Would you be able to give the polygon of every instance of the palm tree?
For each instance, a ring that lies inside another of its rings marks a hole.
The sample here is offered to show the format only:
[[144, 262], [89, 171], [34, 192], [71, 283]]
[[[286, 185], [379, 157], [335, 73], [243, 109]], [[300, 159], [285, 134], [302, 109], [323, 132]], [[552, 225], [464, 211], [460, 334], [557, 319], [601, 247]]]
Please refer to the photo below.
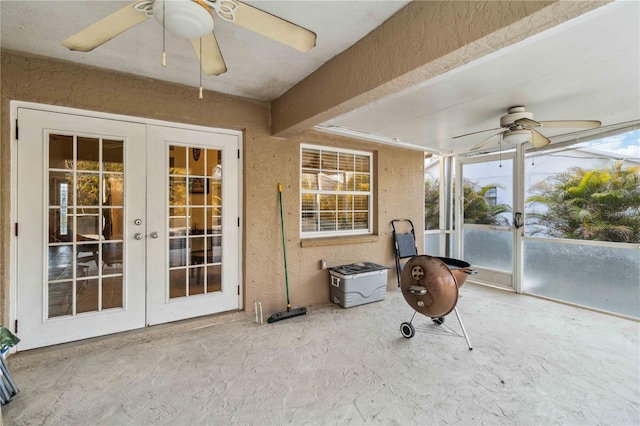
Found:
[[[511, 207], [505, 204], [491, 205], [485, 197], [488, 190], [495, 188], [503, 188], [499, 185], [495, 184], [491, 184], [480, 187], [477, 183], [465, 179], [463, 183], [464, 197], [464, 211], [465, 223], [496, 225], [509, 225], [509, 219], [500, 214], [511, 212]], [[438, 229], [439, 223], [439, 183], [438, 179], [425, 179], [425, 230]]]
[[544, 235], [552, 237], [578, 239], [635, 243], [640, 242], [640, 167], [623, 167], [623, 163], [619, 162], [609, 168], [588, 170], [578, 167], [570, 168], [567, 172], [555, 175], [534, 185], [531, 189], [534, 194], [527, 199], [528, 207], [527, 217], [528, 233], [532, 235]]
[[425, 193], [424, 208], [425, 230], [439, 229], [439, 179], [425, 179]]
[[491, 189], [498, 188], [504, 188], [500, 185], [496, 184], [489, 184], [481, 187], [476, 183], [464, 178], [463, 184], [464, 202], [464, 222], [470, 224], [479, 224], [505, 226], [509, 226], [510, 220], [506, 217], [502, 216], [503, 213], [507, 213], [512, 211], [510, 206], [506, 204], [501, 204], [491, 205], [485, 197], [486, 193]]

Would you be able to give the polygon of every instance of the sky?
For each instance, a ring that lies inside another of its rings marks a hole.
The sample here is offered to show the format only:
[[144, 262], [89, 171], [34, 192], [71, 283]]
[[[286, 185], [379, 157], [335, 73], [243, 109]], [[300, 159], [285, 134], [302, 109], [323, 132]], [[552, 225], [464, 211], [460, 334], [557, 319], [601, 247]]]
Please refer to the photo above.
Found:
[[640, 161], [640, 129], [600, 139], [589, 144], [587, 146], [594, 148], [600, 151], [612, 152], [630, 159], [634, 158]]

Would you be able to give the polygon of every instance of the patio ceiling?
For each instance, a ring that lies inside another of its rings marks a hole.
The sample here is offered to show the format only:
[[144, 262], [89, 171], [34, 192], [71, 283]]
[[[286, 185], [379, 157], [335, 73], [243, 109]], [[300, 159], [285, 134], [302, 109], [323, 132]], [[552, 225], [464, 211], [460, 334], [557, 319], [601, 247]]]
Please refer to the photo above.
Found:
[[[410, 148], [445, 153], [463, 153], [492, 133], [486, 133], [452, 140], [457, 135], [498, 127], [499, 119], [511, 106], [523, 105], [539, 120], [598, 120], [607, 125], [640, 119], [640, 1], [622, 1], [606, 5], [441, 75], [326, 120], [321, 126], [328, 131]], [[313, 30], [318, 36], [317, 47], [304, 54], [221, 20], [215, 30], [229, 71], [221, 76], [204, 78], [202, 84], [205, 89], [271, 102], [380, 25], [409, 2], [405, 1], [247, 1], [252, 5]], [[199, 67], [188, 42], [172, 36], [167, 37], [168, 67], [161, 67], [162, 29], [155, 21], [148, 20], [89, 53], [70, 52], [59, 42], [82, 28], [129, 3], [125, 1], [2, 1], [1, 6], [1, 44], [3, 48], [50, 57], [197, 87], [199, 83]], [[551, 136], [567, 133], [568, 129], [544, 129], [544, 135]]]

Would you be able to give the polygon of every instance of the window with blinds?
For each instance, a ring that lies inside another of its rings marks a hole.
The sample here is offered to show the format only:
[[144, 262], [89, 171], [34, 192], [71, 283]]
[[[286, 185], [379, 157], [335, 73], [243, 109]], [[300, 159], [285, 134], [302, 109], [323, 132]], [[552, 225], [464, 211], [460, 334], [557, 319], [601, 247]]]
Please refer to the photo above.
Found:
[[307, 145], [301, 145], [301, 237], [313, 237], [367, 234], [372, 233], [372, 153]]

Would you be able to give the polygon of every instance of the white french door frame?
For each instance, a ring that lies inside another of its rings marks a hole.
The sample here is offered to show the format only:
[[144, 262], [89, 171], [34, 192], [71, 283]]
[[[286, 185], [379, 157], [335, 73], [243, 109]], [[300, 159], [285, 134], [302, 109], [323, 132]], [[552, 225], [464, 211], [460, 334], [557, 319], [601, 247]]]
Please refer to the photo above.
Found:
[[[513, 214], [520, 211], [523, 225], [524, 223], [524, 158], [525, 150], [523, 144], [516, 145], [516, 151], [497, 153], [473, 157], [458, 157], [456, 162], [455, 191], [454, 197], [456, 217], [461, 219], [456, 220], [456, 254], [458, 258], [464, 259], [464, 241], [463, 196], [461, 192], [464, 178], [462, 170], [464, 165], [502, 160], [513, 162], [513, 174], [512, 178], [513, 192]], [[516, 229], [511, 223], [511, 226], [499, 226], [491, 228], [505, 231], [511, 230], [513, 234], [513, 253], [512, 290], [518, 293], [522, 293], [523, 250], [524, 226]], [[493, 271], [487, 270], [489, 277]]]
[[[19, 109], [30, 109], [45, 112], [49, 112], [134, 123], [172, 128], [216, 133], [234, 136], [238, 138], [239, 159], [243, 159], [243, 132], [239, 131], [151, 119], [99, 112], [59, 106], [14, 100], [10, 103], [10, 162], [11, 166], [10, 179], [10, 205], [9, 218], [11, 226], [10, 250], [9, 255], [10, 262], [8, 270], [9, 274], [9, 317], [10, 321], [7, 327], [11, 332], [16, 332], [17, 309], [18, 305], [17, 296], [17, 237], [14, 231], [17, 219], [18, 182], [18, 161], [19, 125], [17, 121]], [[239, 242], [237, 251], [238, 261], [238, 285], [239, 289], [238, 302], [238, 309], [243, 309], [243, 298], [244, 288], [242, 262], [243, 234], [243, 221], [239, 220]], [[243, 194], [243, 167], [239, 166], [238, 171], [237, 182], [239, 194]], [[241, 195], [238, 199], [238, 209], [240, 216], [243, 211], [243, 199]], [[15, 347], [10, 351], [15, 352]]]

